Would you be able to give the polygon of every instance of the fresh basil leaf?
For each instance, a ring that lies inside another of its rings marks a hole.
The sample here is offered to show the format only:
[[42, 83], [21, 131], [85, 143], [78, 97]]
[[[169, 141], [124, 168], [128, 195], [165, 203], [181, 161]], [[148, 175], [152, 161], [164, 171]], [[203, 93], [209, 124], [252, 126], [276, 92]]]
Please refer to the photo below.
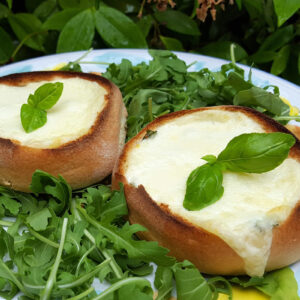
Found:
[[184, 49], [182, 43], [177, 39], [169, 37], [167, 37], [160, 35], [160, 38], [166, 49], [167, 50], [180, 51], [184, 51]]
[[285, 68], [286, 69], [290, 54], [291, 46], [289, 45], [285, 45], [287, 46], [282, 47], [279, 51], [275, 57], [274, 61], [273, 61], [271, 69], [271, 73], [275, 75], [278, 75], [284, 72]]
[[188, 261], [185, 261], [181, 263], [177, 263], [172, 267], [174, 274], [176, 283], [177, 299], [180, 300], [213, 300], [213, 293], [205, 279], [200, 273], [198, 269], [194, 265]]
[[94, 37], [95, 26], [94, 21], [94, 17], [92, 12], [90, 9], [86, 9], [69, 20], [63, 28], [59, 36], [57, 47], [57, 53], [72, 51], [85, 50], [90, 48]]
[[[8, 19], [9, 23], [12, 29], [20, 41], [24, 41], [25, 45], [36, 50], [44, 51], [43, 43], [44, 41], [44, 34], [41, 29], [42, 23], [35, 15], [26, 13], [19, 13], [17, 14], [9, 14]], [[33, 35], [30, 38], [29, 35]]]
[[175, 10], [168, 9], [168, 10], [156, 12], [154, 16], [159, 22], [163, 24], [169, 29], [176, 32], [188, 35], [197, 36], [201, 35], [197, 24], [194, 20], [190, 18], [185, 14], [179, 11]]
[[45, 111], [27, 104], [23, 104], [21, 108], [21, 122], [24, 129], [27, 133], [29, 133], [43, 126], [47, 121], [47, 115]]
[[13, 52], [14, 48], [13, 42], [10, 36], [5, 30], [0, 27], [0, 38], [1, 42], [0, 55], [0, 64], [6, 63], [10, 58]]
[[50, 30], [57, 30], [61, 31], [68, 22], [71, 19], [75, 16], [80, 12], [83, 10], [76, 8], [69, 8], [71, 9], [66, 9], [62, 11], [60, 11], [56, 13], [51, 16], [43, 23], [42, 28]]
[[235, 96], [233, 100], [233, 105], [238, 105], [247, 106], [255, 108], [256, 107], [260, 107], [266, 110], [275, 116], [288, 115], [290, 110], [289, 106], [282, 101], [279, 96], [273, 94], [261, 88], [257, 87], [252, 87], [251, 89], [239, 91]]
[[268, 171], [272, 170], [281, 164], [287, 157], [290, 149], [295, 144], [295, 139], [292, 135], [278, 132], [272, 133], [257, 133], [243, 134], [232, 139], [225, 148], [219, 155], [217, 161], [225, 165], [226, 169], [235, 172], [258, 173], [268, 172]]
[[217, 157], [213, 155], [207, 155], [201, 158], [202, 159], [206, 161], [210, 164], [211, 164], [211, 165], [216, 163], [217, 159]]
[[59, 99], [62, 93], [63, 89], [63, 83], [59, 82], [54, 83], [48, 83], [44, 84], [37, 89], [34, 93], [29, 95], [28, 100], [28, 104], [23, 104], [21, 108], [21, 122], [24, 129], [27, 133], [31, 132], [43, 126], [47, 121], [47, 114], [45, 110], [47, 110], [54, 106]]
[[104, 6], [100, 6], [99, 10], [95, 12], [96, 29], [102, 38], [110, 45], [116, 48], [147, 48], [147, 43], [143, 34], [140, 29], [131, 19], [121, 12], [115, 9], [108, 7]]
[[48, 110], [54, 106], [57, 102], [61, 96], [63, 89], [63, 83], [59, 82], [54, 82], [56, 83], [48, 83], [44, 84], [41, 86], [36, 90], [35, 90], [34, 94], [30, 96], [28, 100], [28, 104], [43, 110]]
[[278, 21], [278, 26], [280, 26], [287, 20], [295, 13], [297, 12], [297, 11], [300, 7], [300, 2], [297, 0], [273, 0], [274, 4], [275, 11], [277, 15]]
[[210, 164], [206, 164], [199, 167], [192, 171], [187, 180], [186, 185], [186, 191], [183, 203], [183, 207], [189, 210], [199, 210], [214, 203], [220, 199], [223, 195], [224, 189], [222, 185], [223, 181], [223, 176], [221, 167], [218, 163], [212, 165]]

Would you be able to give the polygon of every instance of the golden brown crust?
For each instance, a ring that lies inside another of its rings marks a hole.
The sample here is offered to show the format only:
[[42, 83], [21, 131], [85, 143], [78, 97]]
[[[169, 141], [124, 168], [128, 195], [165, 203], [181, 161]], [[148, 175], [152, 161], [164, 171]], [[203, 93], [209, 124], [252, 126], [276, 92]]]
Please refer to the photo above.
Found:
[[8, 186], [14, 189], [24, 191], [29, 191], [29, 186], [33, 172], [38, 169], [48, 172], [53, 175], [62, 175], [74, 189], [87, 186], [92, 184], [98, 182], [110, 174], [112, 170], [119, 153], [120, 144], [124, 143], [124, 140], [120, 140], [120, 133], [124, 124], [123, 120], [127, 115], [119, 89], [113, 83], [102, 77], [91, 74], [57, 71], [48, 71], [46, 72], [37, 72], [14, 74], [0, 78], [0, 84], [19, 86], [25, 85], [29, 82], [35, 82], [60, 78], [71, 78], [78, 77], [86, 80], [93, 81], [105, 88], [107, 92], [105, 96], [105, 106], [98, 116], [94, 124], [87, 134], [77, 139], [53, 149], [39, 149], [21, 145], [17, 142], [6, 139], [0, 138], [0, 185]]
[[[158, 205], [147, 193], [142, 185], [135, 187], [127, 182], [125, 174], [127, 156], [136, 142], [140, 141], [145, 135], [148, 130], [154, 130], [159, 126], [173, 119], [183, 115], [205, 110], [216, 109], [242, 112], [256, 121], [263, 127], [266, 132], [271, 132], [278, 131], [287, 133], [291, 133], [283, 126], [276, 122], [272, 119], [258, 112], [248, 108], [236, 106], [221, 106], [217, 107], [201, 108], [190, 111], [182, 111], [170, 114], [157, 119], [144, 128], [140, 133], [126, 144], [113, 173], [113, 187], [118, 189], [118, 183], [123, 182], [125, 193], [129, 209], [129, 220], [133, 223], [139, 223], [147, 228], [149, 232], [141, 232], [140, 236], [146, 239], [158, 241], [161, 245], [167, 247], [171, 250], [170, 254], [175, 256], [179, 260], [187, 259], [194, 263], [202, 272], [211, 274], [234, 275], [245, 274], [244, 263], [242, 259], [230, 246], [217, 236], [208, 232], [200, 227], [194, 225], [171, 212], [165, 205]], [[273, 230], [273, 240], [270, 257], [267, 266], [267, 270], [271, 270], [291, 264], [300, 258], [300, 200], [287, 220], [282, 224]], [[295, 146], [291, 150], [289, 156], [299, 161], [300, 157], [300, 144], [297, 139]]]
[[290, 131], [299, 139], [300, 139], [300, 127], [296, 125], [293, 125], [287, 124], [285, 127]]

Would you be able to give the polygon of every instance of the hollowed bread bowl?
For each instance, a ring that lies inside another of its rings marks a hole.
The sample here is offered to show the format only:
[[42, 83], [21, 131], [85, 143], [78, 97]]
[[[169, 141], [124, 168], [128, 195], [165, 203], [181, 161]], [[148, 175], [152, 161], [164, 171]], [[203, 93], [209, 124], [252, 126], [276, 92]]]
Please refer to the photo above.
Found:
[[288, 158], [277, 168], [267, 173], [255, 174], [224, 172], [224, 195], [219, 201], [199, 211], [187, 211], [182, 205], [184, 197], [187, 177], [193, 169], [206, 162], [200, 158], [209, 154], [218, 155], [233, 137], [244, 133], [259, 132], [282, 132], [292, 134], [289, 130], [265, 115], [249, 108], [234, 106], [219, 106], [172, 113], [159, 118], [148, 125], [135, 137], [126, 144], [113, 172], [113, 187], [118, 188], [120, 181], [124, 186], [125, 194], [129, 209], [129, 219], [131, 223], [138, 223], [146, 227], [148, 231], [138, 233], [141, 238], [158, 241], [160, 245], [170, 249], [170, 254], [181, 260], [187, 259], [193, 262], [203, 273], [229, 275], [247, 274], [253, 276], [262, 276], [264, 272], [286, 266], [300, 259], [300, 144], [298, 140], [291, 149]]
[[[32, 174], [38, 169], [48, 172], [55, 176], [62, 175], [74, 189], [84, 187], [98, 182], [111, 173], [115, 162], [124, 144], [125, 138], [125, 130], [126, 112], [119, 89], [110, 81], [100, 76], [90, 74], [56, 71], [57, 72], [46, 71], [15, 74], [0, 78], [0, 185], [9, 187], [18, 190], [28, 192]], [[21, 125], [20, 112], [21, 105], [27, 102], [28, 95], [33, 93], [38, 87], [49, 82], [62, 82], [64, 86], [62, 94], [58, 101], [47, 113], [47, 123], [42, 127], [30, 133], [26, 133]]]

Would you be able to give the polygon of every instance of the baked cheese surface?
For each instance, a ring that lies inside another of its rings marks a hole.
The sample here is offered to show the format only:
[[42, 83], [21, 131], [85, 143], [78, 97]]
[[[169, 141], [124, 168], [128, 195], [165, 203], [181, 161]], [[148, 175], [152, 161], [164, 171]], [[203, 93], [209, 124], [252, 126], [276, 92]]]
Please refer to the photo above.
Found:
[[[55, 148], [71, 141], [75, 140], [88, 133], [89, 129], [93, 126], [98, 115], [105, 106], [105, 96], [108, 92], [97, 83], [80, 78], [58, 78], [54, 80], [34, 82], [26, 85], [17, 87], [0, 84], [0, 138], [10, 139], [22, 145], [37, 148]], [[51, 109], [47, 111], [47, 123], [42, 127], [30, 133], [26, 133], [23, 128], [21, 123], [20, 112], [22, 104], [27, 103], [28, 96], [33, 93], [38, 87], [49, 82], [62, 82], [64, 86], [62, 94], [59, 100]]]
[[219, 201], [199, 211], [188, 211], [183, 206], [187, 178], [195, 168], [206, 163], [201, 157], [209, 154], [218, 155], [226, 146], [231, 139], [243, 133], [265, 132], [261, 126], [243, 113], [218, 110], [206, 110], [179, 117], [164, 124], [157, 128], [156, 134], [137, 143], [129, 153], [127, 158], [124, 172], [128, 182], [135, 186], [143, 185], [151, 198], [159, 204], [166, 204], [172, 212], [201, 227], [219, 236], [237, 252], [244, 259], [246, 272], [252, 276], [259, 276], [263, 275], [270, 251], [272, 240], [272, 228], [282, 223], [287, 217], [299, 199], [300, 191], [300, 164], [292, 159], [287, 159], [277, 168], [269, 172], [261, 174], [256, 174], [224, 172], [223, 184], [224, 188], [224, 195]]

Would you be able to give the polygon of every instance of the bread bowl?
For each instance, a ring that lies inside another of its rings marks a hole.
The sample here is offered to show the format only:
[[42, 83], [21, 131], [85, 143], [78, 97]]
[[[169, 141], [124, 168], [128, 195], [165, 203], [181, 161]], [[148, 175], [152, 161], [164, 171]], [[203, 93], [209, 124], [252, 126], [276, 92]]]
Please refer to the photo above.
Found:
[[[111, 82], [104, 78], [96, 75], [90, 74], [55, 71], [46, 71], [15, 74], [0, 78], [0, 185], [9, 187], [18, 190], [28, 192], [33, 172], [38, 169], [48, 172], [55, 176], [60, 175], [64, 177], [74, 189], [84, 187], [100, 181], [111, 173], [116, 159], [125, 142], [125, 132], [126, 112], [119, 89]], [[62, 94], [59, 100], [47, 113], [47, 123], [42, 127], [30, 133], [26, 133], [22, 127], [20, 117], [20, 109], [22, 104], [27, 102], [28, 95], [34, 92], [38, 87], [47, 82], [62, 82], [64, 86]]]
[[[170, 254], [181, 260], [187, 259], [194, 263], [202, 272], [210, 274], [235, 275], [246, 274], [253, 276], [262, 276], [264, 272], [288, 265], [300, 259], [300, 144], [298, 139], [290, 152], [289, 156], [280, 166], [270, 172], [259, 174], [224, 173], [224, 195], [219, 201], [199, 211], [187, 211], [182, 206], [185, 190], [186, 179], [192, 170], [206, 162], [200, 158], [208, 154], [218, 155], [232, 138], [243, 133], [258, 132], [273, 132], [278, 131], [292, 134], [286, 128], [265, 115], [249, 108], [233, 106], [219, 106], [172, 113], [156, 119], [126, 144], [113, 172], [113, 185], [116, 189], [121, 181], [124, 186], [126, 199], [128, 204], [130, 222], [144, 225], [149, 230], [138, 235], [142, 238], [158, 241], [161, 245], [170, 249]], [[149, 130], [157, 133], [149, 137]]]

